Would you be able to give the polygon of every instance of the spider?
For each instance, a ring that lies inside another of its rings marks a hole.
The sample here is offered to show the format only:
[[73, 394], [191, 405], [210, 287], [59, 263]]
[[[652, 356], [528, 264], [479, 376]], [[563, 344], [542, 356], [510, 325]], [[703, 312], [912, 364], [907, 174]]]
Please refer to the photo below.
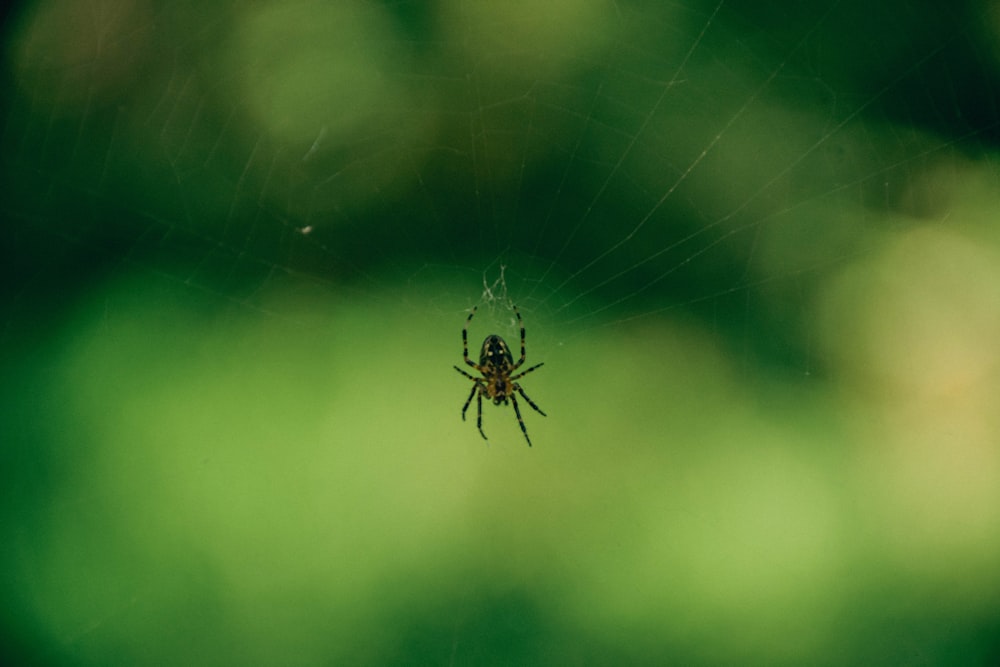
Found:
[[463, 353], [465, 364], [477, 370], [483, 377], [475, 377], [455, 365], [454, 369], [475, 383], [462, 409], [463, 422], [472, 399], [477, 393], [477, 427], [484, 440], [488, 440], [482, 428], [482, 399], [484, 395], [496, 405], [507, 404], [509, 398], [513, 405], [516, 416], [529, 447], [531, 442], [521, 415], [515, 393], [519, 393], [532, 408], [543, 416], [547, 416], [525, 393], [516, 380], [544, 365], [540, 363], [516, 375], [511, 374], [525, 362], [525, 331], [522, 319], [516, 306], [511, 304], [520, 326], [521, 355], [518, 361], [514, 363], [510, 349], [502, 337], [495, 334], [487, 336], [482, 345], [478, 365], [470, 359], [468, 353], [467, 329], [478, 308], [473, 308], [468, 317], [462, 331]]

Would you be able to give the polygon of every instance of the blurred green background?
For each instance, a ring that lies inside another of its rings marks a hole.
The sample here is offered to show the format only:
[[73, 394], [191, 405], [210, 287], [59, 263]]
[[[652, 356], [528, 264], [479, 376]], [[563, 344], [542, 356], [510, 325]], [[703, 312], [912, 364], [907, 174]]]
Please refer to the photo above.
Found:
[[[16, 5], [5, 18], [0, 255], [0, 662], [19, 665], [984, 665], [1000, 663], [1000, 94], [1000, 12], [992, 2], [920, 7], [901, 2], [760, 3], [603, 1], [161, 2], [154, 0], [37, 0]], [[525, 316], [528, 364], [546, 363], [522, 383], [548, 417], [521, 407], [534, 447], [527, 448], [510, 407], [483, 406], [487, 444], [459, 413], [470, 384], [449, 367], [461, 361], [461, 328], [472, 305], [471, 354], [490, 332], [517, 341], [511, 301]]]

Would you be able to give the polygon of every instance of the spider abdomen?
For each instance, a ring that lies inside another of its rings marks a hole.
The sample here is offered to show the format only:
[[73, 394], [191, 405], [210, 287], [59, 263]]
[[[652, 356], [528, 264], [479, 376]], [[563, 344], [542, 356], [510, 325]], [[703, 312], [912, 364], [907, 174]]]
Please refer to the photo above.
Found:
[[488, 364], [498, 368], [504, 367], [509, 368], [513, 365], [513, 358], [508, 346], [502, 337], [494, 334], [486, 337], [482, 345], [480, 357], [480, 365], [485, 366]]

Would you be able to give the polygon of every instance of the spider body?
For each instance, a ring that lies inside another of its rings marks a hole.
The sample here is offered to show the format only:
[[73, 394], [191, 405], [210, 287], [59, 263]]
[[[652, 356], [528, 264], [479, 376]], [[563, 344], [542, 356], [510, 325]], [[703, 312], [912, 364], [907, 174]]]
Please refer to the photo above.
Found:
[[475, 383], [462, 409], [462, 417], [463, 421], [473, 397], [477, 397], [477, 426], [482, 438], [487, 439], [482, 427], [482, 400], [484, 396], [496, 405], [511, 403], [523, 434], [530, 447], [531, 443], [521, 415], [515, 394], [519, 394], [539, 414], [547, 416], [526, 394], [516, 381], [544, 364], [540, 363], [515, 375], [511, 375], [523, 365], [526, 356], [525, 343], [525, 331], [518, 307], [511, 305], [519, 324], [520, 332], [521, 352], [519, 360], [515, 363], [509, 347], [501, 336], [494, 334], [487, 336], [483, 341], [478, 364], [469, 359], [467, 329], [476, 311], [475, 306], [467, 318], [462, 334], [464, 363], [479, 372], [483, 377], [475, 377], [455, 365], [454, 369]]
[[486, 383], [486, 395], [491, 397], [495, 405], [506, 404], [509, 390], [508, 381], [504, 378], [508, 378], [514, 367], [513, 358], [508, 346], [502, 337], [494, 334], [489, 336], [484, 340], [481, 350], [479, 364]]

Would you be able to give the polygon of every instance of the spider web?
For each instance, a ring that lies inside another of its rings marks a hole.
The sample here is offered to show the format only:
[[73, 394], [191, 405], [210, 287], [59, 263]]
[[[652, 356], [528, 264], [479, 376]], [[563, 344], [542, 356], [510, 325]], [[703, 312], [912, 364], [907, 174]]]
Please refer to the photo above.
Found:
[[[1000, 582], [1000, 426], [997, 422], [1000, 242], [996, 227], [1000, 9], [988, 1], [938, 7], [831, 0], [812, 4], [574, 0], [547, 2], [157, 2], [153, 0], [42, 0], [22, 3], [6, 21], [3, 117], [3, 309], [5, 446], [3, 526], [3, 642], [12, 659], [47, 664], [171, 663], [472, 664], [850, 663], [995, 659]], [[528, 393], [549, 416], [523, 414], [535, 447], [528, 451], [510, 409], [483, 408], [491, 448], [457, 414], [468, 388], [449, 367], [460, 360], [462, 322], [475, 304], [470, 347], [492, 332], [517, 341], [516, 303], [527, 327]]]

